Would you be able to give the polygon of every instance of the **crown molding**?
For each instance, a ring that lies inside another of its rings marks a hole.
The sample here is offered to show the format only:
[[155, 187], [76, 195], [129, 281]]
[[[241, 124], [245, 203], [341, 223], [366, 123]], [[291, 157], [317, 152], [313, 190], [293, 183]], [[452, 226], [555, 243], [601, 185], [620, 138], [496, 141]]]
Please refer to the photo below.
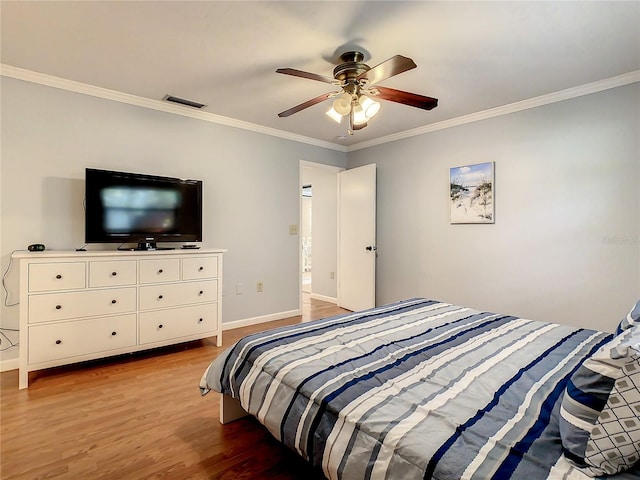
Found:
[[458, 117], [348, 146], [341, 145], [215, 114], [191, 109], [157, 100], [137, 96], [12, 66], [0, 63], [0, 75], [7, 77], [105, 99], [193, 118], [298, 142], [342, 152], [350, 152], [457, 126], [497, 117], [606, 90], [634, 83], [640, 82], [640, 70], [634, 71], [606, 79], [517, 102]]
[[347, 152], [353, 151], [412, 137], [436, 131], [509, 114], [582, 96], [634, 83], [640, 82], [640, 69], [631, 72], [606, 79], [579, 86], [566, 89], [517, 102], [454, 118], [371, 140], [352, 145], [347, 148]]
[[344, 152], [348, 151], [345, 146], [252, 123], [198, 110], [194, 110], [157, 100], [142, 97], [45, 74], [0, 63], [0, 75], [6, 77], [25, 81], [64, 90], [127, 104], [193, 118], [209, 122], [241, 129], [329, 149]]

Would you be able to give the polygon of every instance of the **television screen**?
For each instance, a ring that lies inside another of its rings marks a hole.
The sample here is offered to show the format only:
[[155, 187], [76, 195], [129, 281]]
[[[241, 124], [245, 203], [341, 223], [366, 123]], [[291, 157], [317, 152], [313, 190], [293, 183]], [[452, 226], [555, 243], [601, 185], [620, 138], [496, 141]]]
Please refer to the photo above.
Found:
[[138, 243], [139, 248], [155, 248], [156, 242], [185, 242], [202, 241], [202, 182], [197, 180], [184, 180], [175, 178], [86, 168], [85, 202], [85, 242], [90, 243], [105, 243], [109, 242]]

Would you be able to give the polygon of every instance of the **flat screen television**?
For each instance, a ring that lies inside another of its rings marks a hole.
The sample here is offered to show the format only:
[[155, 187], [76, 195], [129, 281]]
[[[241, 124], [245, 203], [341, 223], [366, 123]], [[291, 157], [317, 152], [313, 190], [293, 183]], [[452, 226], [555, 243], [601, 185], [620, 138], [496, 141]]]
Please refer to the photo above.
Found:
[[96, 169], [86, 168], [85, 181], [85, 243], [137, 243], [137, 249], [144, 250], [158, 249], [157, 242], [202, 242], [202, 181]]

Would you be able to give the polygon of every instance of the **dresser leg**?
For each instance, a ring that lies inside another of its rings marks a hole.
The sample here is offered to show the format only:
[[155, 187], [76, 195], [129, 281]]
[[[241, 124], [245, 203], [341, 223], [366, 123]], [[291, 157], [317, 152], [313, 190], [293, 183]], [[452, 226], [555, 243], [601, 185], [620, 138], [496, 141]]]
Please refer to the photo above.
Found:
[[29, 374], [28, 370], [25, 368], [20, 368], [19, 371], [19, 389], [23, 389], [28, 388]]

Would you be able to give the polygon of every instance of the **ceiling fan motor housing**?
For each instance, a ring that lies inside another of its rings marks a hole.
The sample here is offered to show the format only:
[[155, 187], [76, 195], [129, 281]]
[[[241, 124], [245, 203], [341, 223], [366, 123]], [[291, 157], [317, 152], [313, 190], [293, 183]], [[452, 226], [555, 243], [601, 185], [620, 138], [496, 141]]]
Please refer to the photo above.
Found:
[[364, 56], [361, 52], [355, 51], [352, 51], [343, 53], [340, 57], [343, 63], [340, 64], [334, 69], [333, 74], [335, 79], [343, 83], [343, 88], [350, 93], [355, 94], [357, 90], [356, 85], [358, 82], [357, 77], [366, 71], [371, 70], [369, 66], [362, 62]]

